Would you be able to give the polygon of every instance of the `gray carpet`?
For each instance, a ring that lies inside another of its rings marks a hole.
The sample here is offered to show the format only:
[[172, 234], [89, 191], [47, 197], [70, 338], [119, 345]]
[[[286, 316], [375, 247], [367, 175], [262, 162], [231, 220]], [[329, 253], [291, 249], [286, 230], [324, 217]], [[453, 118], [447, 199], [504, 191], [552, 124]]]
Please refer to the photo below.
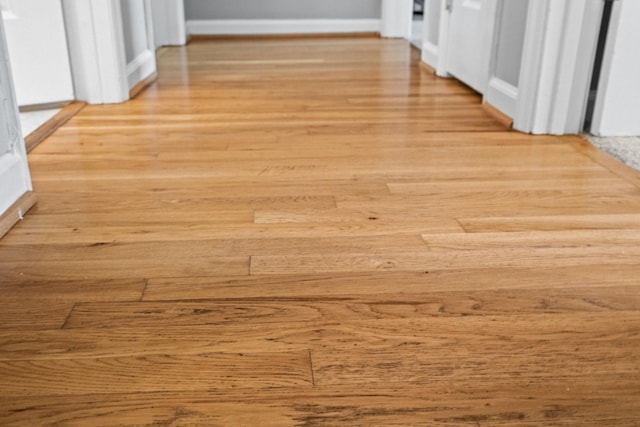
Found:
[[640, 137], [602, 137], [588, 136], [591, 143], [605, 152], [633, 168], [640, 171]]

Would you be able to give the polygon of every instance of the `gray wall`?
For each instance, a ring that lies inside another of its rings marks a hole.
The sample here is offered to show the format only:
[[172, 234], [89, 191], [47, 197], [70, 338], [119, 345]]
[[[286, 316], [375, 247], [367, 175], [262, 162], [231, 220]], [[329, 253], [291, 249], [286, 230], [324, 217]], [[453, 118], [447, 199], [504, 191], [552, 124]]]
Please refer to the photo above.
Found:
[[121, 4], [123, 19], [123, 26], [125, 43], [126, 59], [127, 64], [134, 60], [138, 55], [147, 50], [147, 37], [144, 4], [144, 0], [120, 0]]
[[518, 88], [522, 56], [529, 0], [502, 0], [502, 12], [499, 18], [498, 23], [500, 29], [497, 46], [496, 65], [495, 75], [502, 80]]
[[186, 15], [188, 20], [237, 19], [367, 19], [381, 19], [381, 0], [186, 0]]

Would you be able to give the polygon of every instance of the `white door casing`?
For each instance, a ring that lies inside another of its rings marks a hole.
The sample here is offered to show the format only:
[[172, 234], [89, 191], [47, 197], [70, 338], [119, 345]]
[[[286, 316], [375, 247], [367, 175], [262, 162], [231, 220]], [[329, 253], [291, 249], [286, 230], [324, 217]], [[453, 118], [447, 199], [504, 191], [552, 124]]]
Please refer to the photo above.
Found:
[[155, 47], [167, 46], [181, 46], [186, 44], [187, 37], [187, 33], [184, 0], [152, 0], [150, 4], [153, 20]]
[[437, 70], [441, 56], [440, 53], [440, 27], [444, 20], [441, 15], [443, 11], [443, 0], [426, 0], [424, 7], [424, 19], [425, 23], [422, 48], [422, 61], [429, 65], [433, 68]]
[[152, 75], [156, 72], [157, 68], [155, 52], [156, 48], [154, 40], [154, 34], [152, 13], [151, 0], [122, 0], [121, 5], [121, 10], [123, 14], [123, 23], [125, 50], [125, 56], [127, 63], [126, 68], [128, 88], [131, 89], [139, 83]]
[[490, 73], [488, 86], [483, 101], [492, 105], [510, 117], [514, 116], [517, 108], [518, 96], [519, 76], [521, 67], [526, 31], [529, 0], [498, 0], [494, 34], [492, 45]]
[[63, 6], [67, 28], [73, 76], [77, 99], [92, 104], [119, 103], [129, 99], [129, 89], [127, 80], [125, 50], [124, 46], [122, 16], [119, 0], [63, 0]]
[[640, 59], [637, 53], [638, 42], [640, 41], [640, 29], [637, 24], [640, 13], [640, 3], [636, 0], [621, 0], [613, 3], [610, 25], [610, 30], [607, 37], [591, 128], [593, 134], [603, 136], [636, 136], [640, 135], [640, 66]]
[[[580, 132], [583, 126], [603, 7], [603, 0], [529, 0], [528, 5], [520, 71], [516, 86], [496, 77], [495, 61], [497, 38], [500, 30], [497, 15], [499, 3], [494, 0], [492, 25], [485, 30], [482, 56], [474, 62], [481, 64], [470, 68], [470, 74], [485, 75], [475, 80], [486, 83], [475, 84], [475, 89], [484, 92], [486, 102], [493, 104], [514, 119], [514, 129], [527, 133], [575, 134]], [[470, 37], [467, 30], [451, 28], [453, 17], [447, 10], [447, 3], [451, 4], [455, 14], [455, 8], [468, 0], [442, 0], [437, 48], [425, 44], [422, 57], [425, 62], [435, 68], [439, 76], [448, 77], [449, 65], [464, 58], [470, 47], [460, 40]], [[454, 65], [454, 75], [473, 87], [464, 72], [455, 71]], [[473, 0], [467, 6], [475, 2], [477, 12], [480, 2]]]
[[496, 0], [447, 0], [450, 10], [447, 64], [447, 71], [452, 75], [482, 94], [486, 92], [489, 80], [491, 53], [494, 35], [494, 27], [496, 19]]
[[514, 129], [527, 133], [542, 134], [576, 134], [582, 130], [594, 60], [603, 7], [602, 0], [531, 0], [529, 4], [522, 62], [520, 71], [517, 103], [514, 118]]
[[27, 156], [24, 141], [21, 134], [19, 116], [13, 86], [10, 66], [4, 30], [4, 25], [0, 21], [0, 214], [4, 213], [8, 208], [27, 192], [32, 190], [31, 180], [27, 163]]
[[413, 0], [382, 0], [381, 32], [381, 36], [385, 38], [402, 38], [409, 39], [411, 34], [413, 11]]
[[13, 72], [17, 101], [20, 106], [54, 103], [73, 100], [74, 93], [61, 0], [2, 0], [1, 2], [9, 53]]

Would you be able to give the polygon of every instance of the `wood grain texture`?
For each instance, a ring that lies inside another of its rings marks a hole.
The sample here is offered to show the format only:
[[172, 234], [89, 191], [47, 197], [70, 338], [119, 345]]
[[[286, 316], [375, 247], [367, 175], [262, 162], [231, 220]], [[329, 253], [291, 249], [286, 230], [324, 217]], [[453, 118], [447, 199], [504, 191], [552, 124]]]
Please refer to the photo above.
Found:
[[523, 135], [505, 128], [481, 107], [481, 97], [454, 80], [438, 78], [421, 68], [419, 54], [401, 39], [312, 37], [296, 39], [208, 39], [161, 51], [158, 80], [129, 103], [86, 107], [28, 155], [39, 203], [0, 243], [0, 425], [138, 426], [179, 425], [343, 426], [637, 426], [640, 403], [640, 175], [612, 161], [579, 138]]
[[131, 88], [129, 92], [129, 99], [133, 99], [137, 96], [156, 81], [158, 77], [156, 71]]
[[33, 191], [29, 191], [24, 194], [3, 213], [0, 216], [0, 239], [18, 222], [24, 219], [24, 217], [27, 213], [37, 202], [37, 197]]
[[85, 102], [74, 101], [65, 106], [53, 117], [30, 134], [25, 137], [25, 143], [27, 151], [30, 152], [35, 148], [78, 113], [87, 105]]

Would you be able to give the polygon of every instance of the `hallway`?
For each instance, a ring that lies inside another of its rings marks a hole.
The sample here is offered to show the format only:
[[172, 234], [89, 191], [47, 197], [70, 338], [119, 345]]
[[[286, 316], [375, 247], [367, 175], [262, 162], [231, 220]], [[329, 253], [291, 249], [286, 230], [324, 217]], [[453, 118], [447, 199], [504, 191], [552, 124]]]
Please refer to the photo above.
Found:
[[633, 426], [640, 422], [640, 173], [608, 158], [578, 137], [532, 136], [509, 131], [482, 108], [479, 96], [455, 80], [438, 79], [419, 65], [419, 56], [405, 41], [362, 38], [239, 39], [195, 39], [185, 48], [164, 48], [159, 52], [159, 81], [128, 104], [88, 106], [28, 155], [38, 204], [0, 243], [0, 425], [177, 425], [334, 426], [357, 425], [492, 426], [520, 425]]

